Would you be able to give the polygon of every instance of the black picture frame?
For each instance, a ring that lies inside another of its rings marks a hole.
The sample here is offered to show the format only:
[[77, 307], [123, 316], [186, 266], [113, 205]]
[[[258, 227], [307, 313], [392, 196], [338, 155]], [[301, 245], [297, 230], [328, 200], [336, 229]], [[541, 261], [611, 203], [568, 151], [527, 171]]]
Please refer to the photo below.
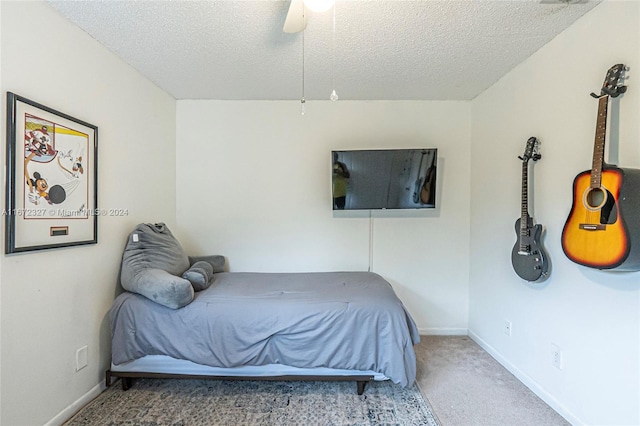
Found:
[[99, 212], [97, 203], [98, 127], [11, 92], [7, 92], [6, 178], [5, 227], [5, 253], [9, 254], [90, 244], [97, 244], [97, 219]]

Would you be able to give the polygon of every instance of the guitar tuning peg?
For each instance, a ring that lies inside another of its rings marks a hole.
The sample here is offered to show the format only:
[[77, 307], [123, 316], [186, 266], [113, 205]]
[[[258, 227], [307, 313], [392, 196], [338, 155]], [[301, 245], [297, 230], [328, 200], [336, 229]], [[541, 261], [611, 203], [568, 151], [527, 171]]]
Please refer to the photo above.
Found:
[[626, 65], [625, 65], [623, 69], [625, 70], [623, 71], [629, 71], [630, 69], [630, 67]]

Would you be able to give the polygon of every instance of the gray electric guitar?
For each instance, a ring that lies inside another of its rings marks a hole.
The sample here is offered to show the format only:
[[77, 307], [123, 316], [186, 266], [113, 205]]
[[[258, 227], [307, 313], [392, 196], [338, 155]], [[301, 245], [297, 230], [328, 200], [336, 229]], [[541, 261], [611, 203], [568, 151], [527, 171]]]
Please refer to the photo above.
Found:
[[532, 282], [544, 280], [548, 276], [549, 268], [547, 254], [541, 244], [542, 225], [538, 224], [534, 225], [533, 220], [529, 214], [528, 209], [528, 163], [531, 158], [534, 161], [540, 160], [541, 156], [538, 152], [538, 147], [539, 143], [534, 136], [528, 139], [523, 156], [519, 157], [522, 161], [522, 193], [521, 216], [516, 222], [515, 229], [517, 236], [517, 240], [512, 250], [512, 264], [515, 271], [522, 279]]

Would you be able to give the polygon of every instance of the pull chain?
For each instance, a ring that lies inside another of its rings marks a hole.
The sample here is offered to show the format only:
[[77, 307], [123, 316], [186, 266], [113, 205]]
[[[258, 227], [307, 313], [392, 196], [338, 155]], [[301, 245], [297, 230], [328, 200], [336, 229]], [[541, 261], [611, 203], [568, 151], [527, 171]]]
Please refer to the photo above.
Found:
[[[305, 79], [304, 81], [305, 73], [305, 34], [306, 30], [303, 29], [302, 34], [302, 87], [301, 110], [301, 115], [305, 115]], [[303, 8], [302, 19], [304, 23], [304, 6]]]
[[336, 51], [336, 4], [334, 1], [333, 8], [333, 39], [332, 44], [333, 42], [332, 63], [332, 82], [333, 90], [330, 96], [330, 101], [337, 101], [339, 98], [336, 92], [335, 87], [335, 69], [336, 57], [335, 59]]

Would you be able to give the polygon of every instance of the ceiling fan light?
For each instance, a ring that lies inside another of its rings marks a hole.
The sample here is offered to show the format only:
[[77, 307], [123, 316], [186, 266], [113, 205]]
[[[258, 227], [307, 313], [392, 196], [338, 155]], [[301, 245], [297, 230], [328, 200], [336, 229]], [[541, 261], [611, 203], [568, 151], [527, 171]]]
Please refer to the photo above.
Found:
[[330, 9], [334, 4], [336, 0], [304, 0], [304, 3], [307, 8], [314, 12], [318, 12], [319, 13], [324, 12]]

